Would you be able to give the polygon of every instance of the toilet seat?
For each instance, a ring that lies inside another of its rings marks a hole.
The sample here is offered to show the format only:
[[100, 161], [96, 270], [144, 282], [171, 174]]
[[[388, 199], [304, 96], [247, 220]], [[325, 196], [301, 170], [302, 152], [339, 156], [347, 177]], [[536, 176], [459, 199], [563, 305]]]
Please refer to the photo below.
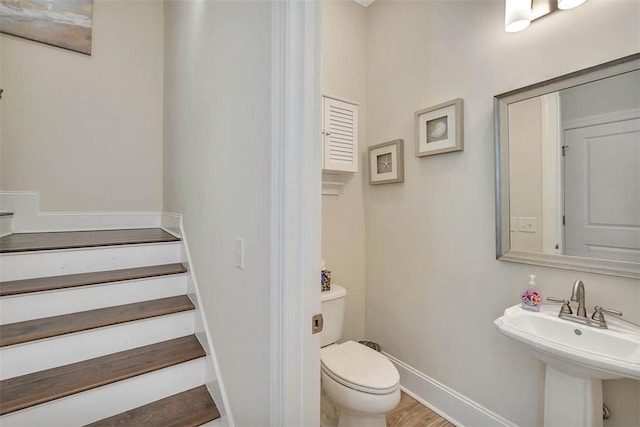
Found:
[[370, 348], [353, 341], [348, 341], [341, 344], [330, 345], [321, 349], [321, 367], [326, 374], [337, 382], [349, 388], [371, 394], [388, 394], [394, 392], [399, 386], [399, 374], [394, 365], [383, 355]]

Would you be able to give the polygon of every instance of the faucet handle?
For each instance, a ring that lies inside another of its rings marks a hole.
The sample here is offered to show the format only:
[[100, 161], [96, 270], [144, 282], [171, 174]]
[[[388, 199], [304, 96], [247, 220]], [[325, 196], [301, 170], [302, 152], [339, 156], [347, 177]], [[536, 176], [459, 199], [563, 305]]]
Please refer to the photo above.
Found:
[[561, 314], [573, 314], [572, 310], [570, 306], [570, 302], [569, 300], [555, 297], [547, 297], [546, 300], [550, 302], [559, 303], [563, 304], [563, 305], [560, 311]]
[[598, 321], [602, 321], [604, 318], [603, 313], [606, 313], [617, 317], [621, 317], [622, 313], [619, 311], [611, 309], [604, 308], [599, 306], [595, 306], [593, 316], [592, 314], [592, 319]]

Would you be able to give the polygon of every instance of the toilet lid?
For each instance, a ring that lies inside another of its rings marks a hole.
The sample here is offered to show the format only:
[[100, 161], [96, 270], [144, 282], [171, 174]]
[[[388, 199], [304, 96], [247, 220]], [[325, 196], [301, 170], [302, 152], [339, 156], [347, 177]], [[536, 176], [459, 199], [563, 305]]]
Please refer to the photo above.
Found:
[[321, 349], [321, 365], [326, 374], [340, 383], [350, 388], [374, 394], [384, 394], [394, 391], [399, 385], [399, 373], [393, 364], [383, 355], [368, 347], [353, 341], [348, 341], [342, 344], [335, 344]]

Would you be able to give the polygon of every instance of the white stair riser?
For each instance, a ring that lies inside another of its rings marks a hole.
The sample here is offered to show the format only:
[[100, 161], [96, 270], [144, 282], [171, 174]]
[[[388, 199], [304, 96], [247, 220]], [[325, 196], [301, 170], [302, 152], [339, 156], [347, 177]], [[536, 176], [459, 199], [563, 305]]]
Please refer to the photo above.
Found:
[[7, 347], [0, 349], [0, 376], [1, 380], [114, 353], [189, 335], [194, 332], [194, 310], [179, 313], [110, 326]]
[[8, 235], [12, 233], [12, 222], [13, 216], [8, 215], [6, 216], [0, 216], [0, 237]]
[[115, 246], [48, 251], [0, 254], [0, 280], [4, 281], [82, 273], [175, 263], [181, 262], [181, 242], [173, 242], [169, 243], [163, 243]]
[[72, 288], [43, 292], [4, 297], [0, 298], [0, 323], [5, 324], [40, 318], [138, 302], [186, 294], [186, 274], [172, 276], [164, 276], [124, 282], [118, 282]]
[[33, 427], [43, 426], [50, 427], [60, 427], [79, 426], [129, 410], [198, 386], [203, 384], [204, 358], [195, 360], [115, 383], [46, 403], [0, 417], [0, 425], [8, 427], [24, 426]]

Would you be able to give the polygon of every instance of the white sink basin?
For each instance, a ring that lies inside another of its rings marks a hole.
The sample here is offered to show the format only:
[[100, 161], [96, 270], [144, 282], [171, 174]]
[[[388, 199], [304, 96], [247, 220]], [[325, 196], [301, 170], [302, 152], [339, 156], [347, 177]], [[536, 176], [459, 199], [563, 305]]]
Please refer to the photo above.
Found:
[[599, 329], [558, 318], [559, 306], [542, 306], [540, 313], [522, 309], [519, 304], [505, 310], [504, 314], [493, 322], [502, 334], [528, 345], [538, 357], [557, 370], [571, 376], [596, 380], [624, 378], [640, 379], [640, 327], [631, 324], [609, 316], [606, 318], [609, 329]]

